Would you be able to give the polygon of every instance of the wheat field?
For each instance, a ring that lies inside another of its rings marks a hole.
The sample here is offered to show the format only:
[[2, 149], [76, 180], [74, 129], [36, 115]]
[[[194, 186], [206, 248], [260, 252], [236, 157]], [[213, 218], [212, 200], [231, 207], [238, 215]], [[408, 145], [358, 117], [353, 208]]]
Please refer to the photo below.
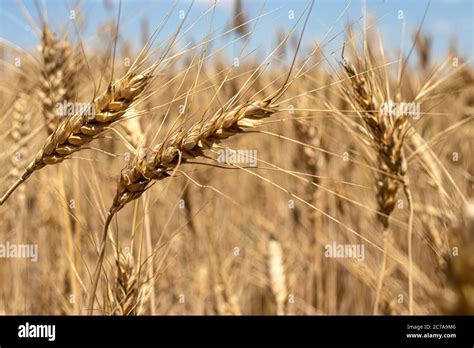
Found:
[[[321, 1], [296, 1], [297, 6], [272, 0], [265, 3], [234, 0], [159, 2], [143, 0], [132, 3], [112, 1], [45, 2], [2, 0], [2, 10], [29, 25], [29, 43], [11, 41], [0, 32], [0, 314], [69, 315], [347, 315], [474, 314], [474, 202], [473, 180], [474, 124], [474, 72], [470, 58], [459, 51], [453, 38], [436, 56], [432, 45], [437, 36], [423, 30], [424, 12], [419, 13], [413, 28], [399, 21], [404, 44], [384, 39], [383, 16], [372, 13], [379, 3], [335, 1], [339, 13], [332, 18], [318, 10]], [[154, 8], [152, 24], [145, 14]]]

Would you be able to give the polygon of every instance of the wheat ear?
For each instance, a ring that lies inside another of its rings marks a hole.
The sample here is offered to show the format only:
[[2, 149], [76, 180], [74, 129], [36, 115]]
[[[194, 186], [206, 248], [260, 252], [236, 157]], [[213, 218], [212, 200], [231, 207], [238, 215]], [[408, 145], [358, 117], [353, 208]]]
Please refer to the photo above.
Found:
[[116, 267], [117, 271], [114, 291], [113, 294], [114, 304], [113, 313], [126, 316], [138, 315], [140, 309], [147, 297], [147, 288], [145, 282], [140, 281], [140, 268], [136, 266], [132, 252], [127, 250], [121, 250], [116, 257]]
[[[356, 67], [351, 62], [344, 60], [343, 67], [350, 80], [349, 87], [343, 87], [343, 92], [354, 107], [362, 119], [366, 134], [377, 153], [377, 166], [379, 170], [376, 174], [376, 194], [378, 210], [377, 218], [383, 226], [383, 257], [379, 279], [377, 285], [374, 306], [374, 313], [378, 312], [380, 298], [386, 265], [386, 255], [389, 237], [389, 218], [395, 207], [399, 188], [403, 187], [410, 209], [410, 213], [408, 245], [409, 252], [411, 256], [411, 234], [413, 214], [413, 207], [411, 193], [408, 187], [407, 162], [404, 153], [404, 142], [409, 126], [406, 115], [397, 115], [393, 117], [383, 114], [381, 108], [384, 101], [386, 102], [383, 88], [379, 82], [379, 77], [375, 74], [373, 61], [366, 46], [364, 65], [368, 68], [365, 72], [359, 73]], [[412, 281], [410, 272], [409, 279], [410, 315], [412, 312]]]
[[92, 104], [95, 110], [92, 114], [85, 114], [75, 115], [65, 119], [51, 135], [47, 139], [43, 147], [38, 153], [35, 159], [30, 163], [17, 181], [0, 200], [2, 205], [5, 201], [18, 186], [28, 179], [34, 172], [41, 169], [47, 165], [57, 164], [63, 161], [71, 155], [76, 152], [84, 149], [86, 145], [96, 138], [104, 134], [109, 128], [122, 119], [122, 117], [132, 104], [137, 100], [153, 77], [154, 65], [140, 74], [135, 74], [129, 71], [123, 78], [114, 84], [109, 86], [106, 92], [100, 96], [96, 98]]
[[140, 197], [143, 192], [148, 189], [153, 181], [161, 180], [171, 175], [179, 164], [203, 155], [203, 151], [211, 148], [220, 141], [242, 132], [246, 129], [255, 127], [263, 120], [279, 110], [271, 104], [273, 96], [263, 100], [241, 104], [229, 110], [220, 109], [213, 117], [194, 124], [190, 129], [184, 132], [175, 132], [169, 136], [164, 141], [153, 148], [147, 150], [144, 155], [135, 159], [132, 164], [122, 170], [113, 204], [109, 210], [109, 214], [115, 214], [129, 202]]
[[204, 156], [204, 150], [211, 149], [215, 144], [236, 134], [241, 133], [247, 129], [257, 127], [262, 120], [277, 112], [278, 108], [272, 105], [272, 101], [281, 94], [282, 89], [262, 100], [245, 103], [229, 109], [222, 108], [212, 117], [198, 122], [186, 131], [176, 131], [168, 136], [162, 143], [139, 154], [131, 164], [122, 170], [113, 202], [107, 214], [102, 236], [98, 261], [89, 297], [89, 313], [92, 313], [100, 272], [100, 266], [104, 260], [108, 228], [113, 216], [129, 202], [138, 198], [150, 187], [153, 182], [167, 178], [175, 171], [179, 164], [200, 156]]
[[64, 87], [64, 82], [65, 76], [64, 67], [69, 56], [61, 54], [61, 45], [54, 34], [49, 29], [46, 24], [43, 24], [43, 31], [41, 40], [41, 44], [39, 48], [41, 55], [41, 73], [39, 79], [40, 83], [38, 93], [40, 101], [41, 99], [42, 114], [44, 118], [48, 135], [52, 134], [57, 127], [59, 118], [55, 113], [55, 106], [66, 98], [66, 90]]

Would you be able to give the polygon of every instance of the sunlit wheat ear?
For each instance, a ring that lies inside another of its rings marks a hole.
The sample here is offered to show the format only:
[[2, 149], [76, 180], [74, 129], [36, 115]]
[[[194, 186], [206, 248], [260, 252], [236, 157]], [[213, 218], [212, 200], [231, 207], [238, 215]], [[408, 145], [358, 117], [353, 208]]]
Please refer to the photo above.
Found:
[[123, 78], [114, 84], [109, 86], [106, 92], [95, 99], [86, 113], [79, 114], [69, 117], [61, 122], [57, 129], [48, 137], [43, 147], [38, 153], [35, 158], [27, 167], [14, 186], [13, 185], [0, 200], [1, 205], [15, 189], [32, 175], [36, 171], [41, 169], [47, 165], [57, 164], [65, 160], [72, 154], [85, 148], [87, 144], [104, 133], [117, 122], [121, 120], [122, 117], [131, 105], [138, 100], [140, 96], [152, 78], [153, 69], [150, 68], [139, 74], [133, 71], [129, 71]]
[[[382, 107], [389, 93], [383, 84], [385, 78], [382, 73], [376, 71], [376, 65], [366, 46], [363, 57], [356, 54], [359, 67], [365, 67], [365, 70], [359, 72], [355, 65], [346, 59], [342, 64], [350, 83], [342, 87], [342, 92], [350, 102], [362, 121], [367, 138], [377, 154], [376, 166], [379, 170], [375, 173], [376, 195], [378, 210], [377, 219], [383, 227], [383, 258], [375, 295], [374, 306], [374, 313], [377, 315], [385, 273], [387, 259], [386, 255], [389, 241], [389, 218], [396, 205], [398, 192], [401, 186], [407, 198], [410, 211], [407, 234], [409, 261], [408, 283], [409, 291], [409, 313], [413, 314], [412, 248], [412, 237], [413, 205], [411, 191], [408, 186], [407, 163], [404, 152], [404, 141], [410, 125], [406, 114], [391, 115], [384, 114]], [[396, 102], [401, 102], [401, 96], [397, 93]]]
[[267, 270], [270, 287], [276, 308], [276, 315], [285, 315], [285, 306], [288, 293], [286, 285], [286, 279], [283, 258], [283, 252], [279, 241], [272, 235], [268, 241], [267, 260]]
[[380, 170], [376, 175], [376, 186], [378, 210], [381, 214], [376, 216], [386, 230], [389, 225], [389, 217], [395, 207], [398, 191], [402, 181], [405, 180], [407, 165], [404, 154], [403, 143], [408, 125], [407, 119], [404, 115], [389, 118], [381, 112], [382, 104], [385, 100], [383, 91], [377, 83], [377, 78], [372, 70], [360, 74], [352, 63], [346, 62], [343, 66], [351, 82], [343, 91], [360, 115], [372, 145], [377, 150], [377, 165]]
[[205, 156], [204, 151], [210, 149], [221, 141], [237, 134], [242, 133], [247, 129], [253, 128], [259, 125], [261, 121], [277, 112], [278, 108], [272, 105], [272, 101], [280, 92], [280, 90], [265, 99], [245, 103], [229, 109], [221, 109], [210, 118], [204, 119], [185, 131], [176, 131], [168, 135], [164, 141], [153, 148], [146, 149], [146, 151], [141, 151], [131, 164], [122, 170], [113, 203], [108, 212], [104, 226], [98, 262], [89, 297], [89, 312], [92, 313], [100, 271], [100, 266], [104, 259], [108, 226], [115, 214], [129, 202], [138, 198], [150, 187], [153, 182], [169, 177], [177, 168], [179, 164], [200, 156]]
[[[235, 106], [240, 97], [240, 92], [231, 99], [224, 108], [219, 109], [211, 118], [204, 118], [186, 131], [176, 131], [171, 133], [159, 144], [147, 150], [144, 155], [137, 157], [132, 164], [122, 170], [113, 203], [108, 212], [105, 227], [110, 221], [111, 217], [121, 209], [129, 202], [140, 197], [143, 192], [149, 188], [151, 183], [169, 177], [179, 164], [203, 155], [205, 150], [210, 149], [221, 141], [244, 131], [255, 127], [261, 124], [262, 120], [274, 114], [279, 111], [278, 106], [273, 104], [289, 87], [295, 80], [289, 80], [310, 14], [314, 3], [312, 0], [307, 8], [308, 12], [293, 60], [285, 81], [280, 89], [265, 98], [250, 100], [242, 104]], [[261, 65], [252, 76], [261, 69]]]
[[161, 143], [154, 147], [148, 149], [141, 157], [137, 157], [131, 164], [122, 170], [113, 204], [109, 210], [109, 214], [114, 214], [124, 207], [127, 203], [141, 196], [144, 191], [148, 189], [153, 181], [161, 180], [171, 175], [179, 164], [203, 155], [205, 150], [209, 149], [219, 142], [232, 136], [243, 132], [247, 129], [257, 127], [263, 119], [268, 117], [279, 110], [271, 104], [273, 96], [262, 100], [241, 104], [229, 110], [221, 109], [210, 118], [200, 121], [184, 132], [178, 131], [171, 134]]
[[116, 263], [116, 278], [115, 287], [113, 293], [113, 303], [115, 307], [113, 309], [113, 314], [128, 316], [137, 315], [139, 314], [140, 309], [147, 297], [147, 290], [146, 283], [140, 281], [140, 274], [139, 270], [136, 266], [133, 256], [130, 251], [120, 251]]
[[58, 124], [59, 118], [55, 113], [55, 106], [59, 103], [63, 102], [66, 96], [66, 90], [64, 85], [65, 77], [65, 67], [68, 63], [70, 56], [63, 53], [62, 45], [57, 39], [55, 35], [50, 30], [46, 24], [44, 24], [40, 47], [39, 50], [41, 54], [40, 83], [38, 93], [42, 108], [42, 114], [45, 122], [48, 135], [54, 132]]

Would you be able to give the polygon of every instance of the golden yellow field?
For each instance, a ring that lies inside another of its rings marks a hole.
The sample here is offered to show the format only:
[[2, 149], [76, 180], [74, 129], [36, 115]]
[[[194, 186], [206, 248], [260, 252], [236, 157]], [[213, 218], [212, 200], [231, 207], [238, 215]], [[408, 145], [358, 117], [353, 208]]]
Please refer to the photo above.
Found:
[[[136, 13], [120, 13], [119, 1], [83, 1], [73, 8], [75, 19], [40, 16], [52, 8], [28, 7], [17, 13], [29, 13], [36, 47], [25, 47], [5, 39], [0, 40], [0, 233], [0, 314], [72, 315], [77, 314], [131, 315], [164, 314], [249, 315], [422, 314], [474, 314], [474, 207], [473, 203], [474, 101], [474, 73], [471, 62], [452, 47], [433, 58], [428, 33], [421, 29], [405, 33], [405, 51], [383, 39], [377, 17], [364, 21], [354, 16], [347, 20], [343, 1], [339, 2], [341, 18], [325, 18], [310, 1], [305, 1], [286, 30], [259, 25], [259, 20], [272, 16], [271, 8], [250, 16], [248, 7], [260, 5], [232, 0], [230, 23], [219, 27], [218, 10], [229, 3], [199, 3], [191, 16], [191, 1], [162, 4], [160, 18], [170, 29], [148, 24], [139, 8], [148, 3], [137, 1]], [[252, 37], [265, 30], [271, 49], [261, 53]], [[109, 16], [97, 25], [97, 19], [82, 14], [94, 8], [105, 8]], [[312, 34], [319, 17], [327, 22], [321, 41]], [[95, 33], [82, 36], [89, 21], [96, 24]], [[141, 30], [128, 32], [129, 19], [139, 24]], [[330, 28], [336, 22], [343, 30]]]

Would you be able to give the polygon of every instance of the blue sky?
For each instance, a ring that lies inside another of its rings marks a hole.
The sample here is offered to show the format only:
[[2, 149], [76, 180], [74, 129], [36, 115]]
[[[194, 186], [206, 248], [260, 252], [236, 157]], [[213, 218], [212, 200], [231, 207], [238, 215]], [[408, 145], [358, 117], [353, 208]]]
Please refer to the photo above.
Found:
[[[432, 54], [439, 59], [446, 54], [450, 39], [456, 39], [460, 54], [469, 59], [474, 58], [473, 44], [474, 0], [432, 0], [422, 30], [433, 38]], [[248, 51], [255, 49], [262, 54], [268, 53], [277, 44], [276, 32], [279, 28], [289, 30], [308, 4], [307, 0], [269, 0], [265, 1], [251, 0], [243, 0], [243, 8], [248, 18], [255, 18], [261, 11], [267, 14], [258, 21], [257, 28], [248, 46]], [[427, 0], [366, 0], [366, 6], [369, 17], [374, 19], [384, 39], [385, 47], [397, 50], [400, 46], [400, 35], [402, 22], [398, 17], [401, 9], [406, 25], [406, 35], [403, 48], [408, 51], [411, 41], [411, 34], [417, 30], [428, 2]], [[333, 30], [333, 35], [341, 31], [347, 22], [356, 21], [356, 31], [362, 27], [361, 12], [363, 0], [316, 0], [305, 36], [305, 44], [320, 41], [328, 29], [349, 3], [349, 8]], [[157, 27], [164, 16], [172, 7], [175, 1], [167, 0], [122, 0], [121, 32], [124, 38], [133, 39], [135, 50], [140, 46], [140, 29], [142, 21], [146, 18], [149, 23], [150, 32]], [[15, 0], [0, 0], [0, 37], [12, 42], [25, 49], [32, 50], [38, 43], [38, 38], [26, 19]], [[97, 28], [107, 20], [111, 20], [117, 17], [118, 1], [110, 0], [111, 5], [107, 7], [104, 0], [81, 0], [82, 14], [87, 24], [80, 34], [86, 45], [98, 45]], [[76, 37], [75, 30], [69, 19], [69, 12], [75, 0], [37, 0], [55, 30], [69, 30], [72, 37]], [[215, 12], [212, 29], [216, 33], [221, 33], [230, 27], [233, 9], [233, 0], [220, 0]], [[197, 42], [206, 36], [211, 18], [210, 13], [196, 24], [182, 40], [181, 45], [190, 42]], [[183, 0], [178, 2], [161, 37], [168, 35], [180, 24], [179, 13], [186, 10], [191, 2]], [[189, 19], [196, 18], [209, 8], [210, 0], [198, 0], [194, 3]], [[34, 20], [38, 24], [38, 12], [34, 1], [18, 0]], [[243, 41], [241, 41], [226, 48], [225, 53], [232, 55], [239, 51]], [[223, 46], [237, 36], [228, 35], [214, 43], [214, 48]], [[330, 51], [340, 46], [345, 36], [340, 36], [326, 47]], [[290, 11], [294, 11], [294, 19], [289, 18]]]

